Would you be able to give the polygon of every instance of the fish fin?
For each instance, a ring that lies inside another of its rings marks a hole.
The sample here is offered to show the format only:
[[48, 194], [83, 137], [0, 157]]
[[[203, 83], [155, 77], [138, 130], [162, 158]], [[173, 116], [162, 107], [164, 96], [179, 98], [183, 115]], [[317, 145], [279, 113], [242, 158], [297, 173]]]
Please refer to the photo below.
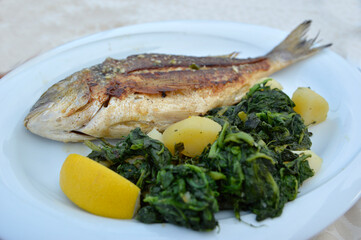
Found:
[[311, 24], [311, 20], [306, 20], [292, 31], [283, 41], [270, 52], [266, 55], [269, 59], [277, 61], [286, 65], [288, 65], [301, 60], [309, 57], [315, 54], [321, 50], [331, 46], [333, 44], [327, 44], [319, 46], [315, 46], [316, 41], [318, 36], [318, 33], [315, 38], [307, 39], [305, 36]]

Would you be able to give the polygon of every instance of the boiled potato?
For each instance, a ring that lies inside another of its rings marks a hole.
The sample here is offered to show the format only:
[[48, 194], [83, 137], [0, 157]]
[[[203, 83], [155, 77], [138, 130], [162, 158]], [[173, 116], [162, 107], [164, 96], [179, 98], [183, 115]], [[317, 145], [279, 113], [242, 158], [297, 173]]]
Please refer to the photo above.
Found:
[[310, 150], [306, 150], [304, 151], [294, 151], [295, 153], [300, 154], [302, 153], [307, 155], [309, 154], [312, 156], [307, 159], [309, 163], [310, 168], [314, 170], [315, 174], [320, 170], [323, 160], [322, 158], [317, 155], [317, 154]]
[[276, 89], [282, 90], [283, 88], [283, 87], [279, 82], [274, 79], [271, 80], [266, 83], [266, 86], [268, 86], [272, 89], [278, 88]]
[[209, 144], [213, 143], [216, 139], [218, 134], [221, 130], [221, 125], [208, 118], [193, 116], [169, 126], [163, 133], [163, 140], [166, 147], [174, 154], [175, 149], [174, 148], [175, 144], [180, 143], [184, 143], [184, 149], [182, 153], [187, 156], [192, 157], [196, 156], [201, 154], [205, 147]]
[[274, 79], [270, 78], [263, 78], [258, 81], [257, 82], [257, 83], [261, 83], [266, 80], [270, 79], [266, 84], [266, 86], [268, 86], [272, 89], [278, 88], [280, 90], [284, 89], [282, 88], [284, 87], [280, 84], [282, 83], [280, 83]]
[[152, 138], [159, 141], [163, 143], [163, 137], [162, 133], [161, 133], [156, 129], [158, 128], [153, 128], [147, 135], [151, 138]]
[[292, 99], [295, 104], [294, 110], [301, 115], [302, 118], [304, 119], [305, 125], [316, 124], [323, 122], [327, 118], [327, 114], [329, 110], [329, 106], [327, 101], [321, 96], [309, 88], [299, 87], [293, 94]]

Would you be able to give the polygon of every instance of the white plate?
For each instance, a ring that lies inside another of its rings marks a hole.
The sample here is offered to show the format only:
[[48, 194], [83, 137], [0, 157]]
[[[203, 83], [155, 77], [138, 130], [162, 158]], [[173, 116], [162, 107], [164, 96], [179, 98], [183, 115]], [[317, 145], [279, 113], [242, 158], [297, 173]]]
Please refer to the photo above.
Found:
[[281, 217], [257, 223], [251, 213], [242, 217], [244, 221], [260, 226], [256, 228], [237, 221], [228, 211], [218, 214], [220, 229], [211, 232], [201, 233], [167, 224], [146, 225], [133, 220], [118, 220], [99, 217], [83, 211], [75, 206], [63, 195], [58, 183], [59, 172], [62, 164], [67, 155], [72, 152], [86, 154], [90, 151], [81, 144], [66, 144], [41, 138], [30, 133], [23, 127], [23, 120], [32, 105], [48, 87], [75, 71], [102, 61], [107, 57], [123, 58], [131, 54], [150, 52], [195, 55], [220, 55], [236, 51], [240, 52], [239, 57], [253, 57], [265, 54], [286, 36], [285, 32], [269, 28], [238, 23], [211, 21], [177, 21], [145, 24], [121, 28], [100, 33], [63, 45], [26, 63], [10, 73], [0, 81], [0, 102], [2, 107], [0, 145], [0, 239], [42, 239], [51, 237], [53, 239], [130, 239], [143, 237], [147, 239], [194, 239], [198, 238], [217, 239], [233, 238], [254, 239], [303, 239], [311, 237], [333, 222], [355, 203], [360, 196], [361, 186], [361, 160], [359, 138], [361, 128], [359, 124], [361, 95], [361, 75], [340, 57], [329, 50], [277, 73], [272, 76], [283, 84], [286, 92], [290, 94], [299, 86], [309, 86], [326, 98], [331, 108], [327, 121], [310, 129], [314, 133], [312, 149], [325, 159], [321, 170], [315, 177], [304, 184], [297, 199], [287, 204]]

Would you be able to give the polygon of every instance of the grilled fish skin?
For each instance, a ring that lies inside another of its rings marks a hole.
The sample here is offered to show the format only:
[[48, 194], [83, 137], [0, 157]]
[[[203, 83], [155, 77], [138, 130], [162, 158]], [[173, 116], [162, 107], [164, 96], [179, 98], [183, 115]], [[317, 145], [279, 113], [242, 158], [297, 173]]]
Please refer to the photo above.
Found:
[[66, 142], [75, 142], [100, 138], [119, 138], [129, 133], [132, 129], [139, 127], [146, 132], [155, 127], [161, 131], [171, 124], [193, 115], [201, 115], [213, 108], [226, 105], [231, 105], [239, 102], [253, 84], [277, 71], [303, 59], [309, 57], [332, 44], [314, 47], [316, 38], [307, 40], [304, 37], [312, 21], [305, 21], [289, 34], [285, 40], [264, 56], [255, 58], [239, 59], [232, 57], [197, 57], [156, 54], [143, 54], [130, 56], [122, 60], [108, 58], [102, 63], [75, 73], [50, 87], [33, 106], [24, 121], [25, 127], [33, 133], [49, 139]]

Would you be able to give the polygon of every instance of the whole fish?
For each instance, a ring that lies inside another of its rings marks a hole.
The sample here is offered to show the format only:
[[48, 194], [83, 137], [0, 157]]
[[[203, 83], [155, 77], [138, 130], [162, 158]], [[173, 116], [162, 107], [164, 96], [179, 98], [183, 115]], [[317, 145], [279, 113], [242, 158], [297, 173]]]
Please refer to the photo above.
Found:
[[171, 124], [193, 115], [201, 115], [213, 108], [238, 103], [247, 92], [251, 86], [261, 79], [300, 60], [309, 57], [332, 44], [314, 47], [316, 38], [307, 40], [304, 37], [312, 21], [305, 21], [289, 34], [287, 38], [265, 56], [245, 59], [238, 59], [231, 56], [227, 57], [197, 57], [161, 54], [143, 54], [130, 56], [122, 60], [108, 58], [102, 63], [82, 70], [53, 85], [44, 93], [31, 109], [24, 121], [25, 127], [34, 133], [46, 138], [67, 142], [74, 142], [99, 138], [119, 138], [129, 133], [132, 129], [139, 127], [146, 132], [155, 127], [161, 131]]

